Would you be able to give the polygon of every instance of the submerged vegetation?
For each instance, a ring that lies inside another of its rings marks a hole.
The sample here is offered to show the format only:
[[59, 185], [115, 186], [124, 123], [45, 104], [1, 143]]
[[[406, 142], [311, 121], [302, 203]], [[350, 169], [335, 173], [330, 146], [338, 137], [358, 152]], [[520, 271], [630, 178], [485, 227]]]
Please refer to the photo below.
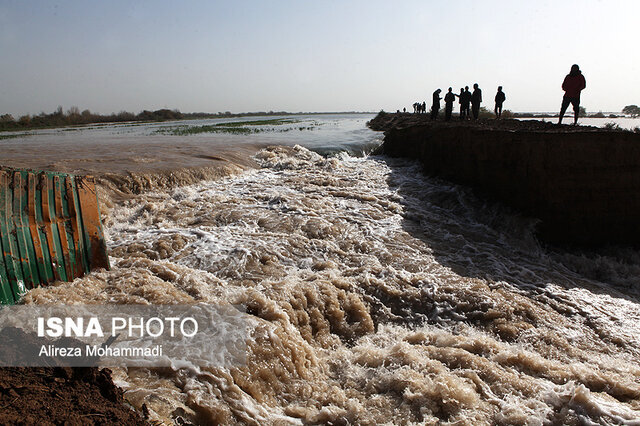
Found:
[[16, 133], [18, 134], [13, 133], [15, 134], [10, 134], [0, 135], [0, 140], [4, 140], [7, 139], [24, 137], [29, 136], [32, 134], [30, 133]]
[[241, 121], [237, 122], [219, 123], [215, 126], [226, 127], [254, 126], [263, 125], [277, 125], [288, 124], [298, 122], [301, 120], [285, 119], [272, 119], [270, 120]]
[[180, 136], [197, 134], [202, 133], [219, 133], [242, 134], [256, 133], [261, 129], [256, 129], [241, 127], [219, 127], [215, 125], [191, 126], [184, 125], [182, 126], [169, 126], [158, 129], [155, 133], [160, 134], [164, 134]]
[[[281, 119], [230, 122], [211, 124], [213, 125], [190, 126], [186, 125], [161, 127], [154, 133], [181, 136], [205, 133], [250, 134], [264, 132], [285, 132], [293, 130], [312, 130], [320, 123], [314, 122], [314, 126], [288, 126], [283, 126], [298, 123], [301, 120], [285, 119]], [[278, 128], [274, 126], [282, 126], [284, 127]]]

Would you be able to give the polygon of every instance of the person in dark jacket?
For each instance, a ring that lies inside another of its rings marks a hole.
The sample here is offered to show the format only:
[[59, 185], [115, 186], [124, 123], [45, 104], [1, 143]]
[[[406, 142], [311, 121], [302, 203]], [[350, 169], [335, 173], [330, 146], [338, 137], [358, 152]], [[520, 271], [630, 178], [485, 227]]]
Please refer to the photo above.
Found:
[[503, 107], [503, 104], [506, 99], [506, 95], [505, 94], [502, 90], [502, 86], [498, 86], [497, 93], [495, 97], [495, 107], [494, 111], [498, 120], [499, 118], [500, 120]]
[[471, 93], [468, 86], [465, 86], [464, 92], [461, 92], [460, 98], [461, 106], [461, 120], [470, 119], [470, 104], [472, 97]]
[[440, 97], [441, 89], [437, 89], [433, 94], [433, 101], [431, 113], [431, 119], [433, 120], [437, 119], [437, 117], [440, 107]]
[[565, 92], [560, 111], [558, 124], [561, 124], [564, 115], [570, 103], [573, 105], [574, 115], [574, 125], [576, 125], [578, 120], [580, 99], [580, 93], [586, 86], [586, 81], [577, 64], [573, 64], [569, 73], [565, 78], [562, 84], [562, 88]]
[[452, 88], [450, 86], [447, 93], [444, 98], [445, 104], [445, 121], [449, 121], [450, 120], [452, 115], [453, 105], [455, 98], [456, 95], [452, 92]]
[[479, 115], [480, 104], [482, 101], [482, 92], [477, 83], [475, 83], [473, 87], [474, 87], [474, 90], [472, 94], [471, 103], [472, 112], [474, 120], [477, 120]]

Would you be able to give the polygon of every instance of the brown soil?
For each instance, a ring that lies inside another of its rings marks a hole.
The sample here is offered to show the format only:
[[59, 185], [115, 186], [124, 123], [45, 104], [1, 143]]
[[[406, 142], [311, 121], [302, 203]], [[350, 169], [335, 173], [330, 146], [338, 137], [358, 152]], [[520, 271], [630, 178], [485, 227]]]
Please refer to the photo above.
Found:
[[[42, 358], [41, 363], [50, 366], [33, 368], [21, 367], [10, 367], [0, 368], [0, 424], [47, 425], [143, 425], [148, 424], [142, 417], [125, 403], [122, 390], [113, 383], [110, 370], [93, 367], [72, 368], [64, 366], [58, 358]], [[55, 342], [41, 339], [12, 327], [6, 327], [0, 333], [0, 358], [5, 365], [18, 365], [32, 354], [39, 352], [35, 349], [41, 345]], [[74, 346], [79, 341], [69, 338], [56, 341], [61, 347]]]
[[[558, 118], [552, 118], [553, 121], [545, 121], [532, 119], [528, 120], [506, 119], [481, 119], [477, 120], [461, 121], [455, 115], [449, 123], [443, 120], [442, 113], [436, 121], [431, 120], [429, 114], [393, 113], [387, 113], [381, 112], [373, 119], [368, 122], [368, 126], [373, 130], [380, 131], [385, 131], [394, 128], [404, 128], [421, 125], [438, 126], [449, 126], [456, 127], [465, 126], [491, 130], [521, 131], [563, 133], [572, 132], [620, 132], [626, 130], [617, 130], [601, 128], [600, 127], [564, 124], [560, 125], [556, 124]], [[573, 117], [566, 116], [564, 122], [571, 122]]]
[[57, 367], [23, 368], [11, 367], [13, 368], [0, 368], [0, 424], [40, 425], [144, 425], [148, 424], [141, 416], [125, 404], [122, 390], [115, 386], [111, 378], [110, 370], [94, 368], [69, 368]]

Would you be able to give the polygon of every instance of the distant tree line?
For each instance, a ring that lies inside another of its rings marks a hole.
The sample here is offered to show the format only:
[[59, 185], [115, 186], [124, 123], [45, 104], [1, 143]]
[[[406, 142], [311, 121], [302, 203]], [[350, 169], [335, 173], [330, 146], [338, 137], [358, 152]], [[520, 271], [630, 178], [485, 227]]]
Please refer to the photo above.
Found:
[[[256, 116], [275, 116], [309, 114], [326, 114], [321, 112], [297, 113], [282, 111], [267, 111], [233, 113], [229, 111], [213, 113], [198, 112], [190, 113], [182, 113], [178, 110], [163, 109], [152, 111], [145, 110], [137, 114], [125, 111], [104, 115], [92, 113], [87, 109], [80, 111], [78, 107], [72, 107], [65, 113], [61, 105], [53, 113], [47, 114], [43, 112], [38, 115], [23, 115], [16, 120], [11, 114], [0, 115], [0, 131], [11, 130], [17, 130], [75, 125], [82, 125], [100, 123], [114, 123], [132, 121], [162, 121], [188, 119], [221, 118]], [[355, 111], [336, 112], [336, 113], [349, 114], [359, 113]]]
[[65, 113], [60, 105], [55, 111], [49, 114], [43, 112], [38, 115], [23, 115], [16, 120], [11, 114], [0, 115], [0, 130], [18, 130], [35, 128], [58, 127], [72, 125], [81, 125], [99, 123], [113, 123], [131, 121], [157, 121], [176, 120], [184, 118], [184, 114], [177, 110], [161, 109], [154, 111], [145, 110], [137, 114], [125, 111], [108, 115], [103, 115], [92, 113], [87, 109], [80, 111], [78, 107], [72, 107]]

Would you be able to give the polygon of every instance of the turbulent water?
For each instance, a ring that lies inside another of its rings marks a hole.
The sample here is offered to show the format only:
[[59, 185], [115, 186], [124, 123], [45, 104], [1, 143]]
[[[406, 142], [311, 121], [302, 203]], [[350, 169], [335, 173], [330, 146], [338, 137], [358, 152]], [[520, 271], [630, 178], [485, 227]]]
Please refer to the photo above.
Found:
[[[30, 291], [27, 303], [212, 303], [245, 305], [252, 325], [246, 366], [212, 369], [115, 369], [114, 376], [130, 403], [139, 408], [146, 404], [153, 420], [169, 423], [330, 424], [640, 424], [640, 251], [612, 246], [594, 253], [542, 246], [534, 237], [535, 221], [520, 216], [502, 206], [476, 198], [469, 189], [421, 175], [420, 165], [410, 160], [379, 157], [323, 156], [300, 146], [276, 146], [261, 150], [255, 157], [257, 168], [215, 180], [147, 192], [112, 203], [105, 222], [113, 270], [96, 272], [73, 282]], [[340, 132], [336, 132], [335, 146], [340, 146]]]

